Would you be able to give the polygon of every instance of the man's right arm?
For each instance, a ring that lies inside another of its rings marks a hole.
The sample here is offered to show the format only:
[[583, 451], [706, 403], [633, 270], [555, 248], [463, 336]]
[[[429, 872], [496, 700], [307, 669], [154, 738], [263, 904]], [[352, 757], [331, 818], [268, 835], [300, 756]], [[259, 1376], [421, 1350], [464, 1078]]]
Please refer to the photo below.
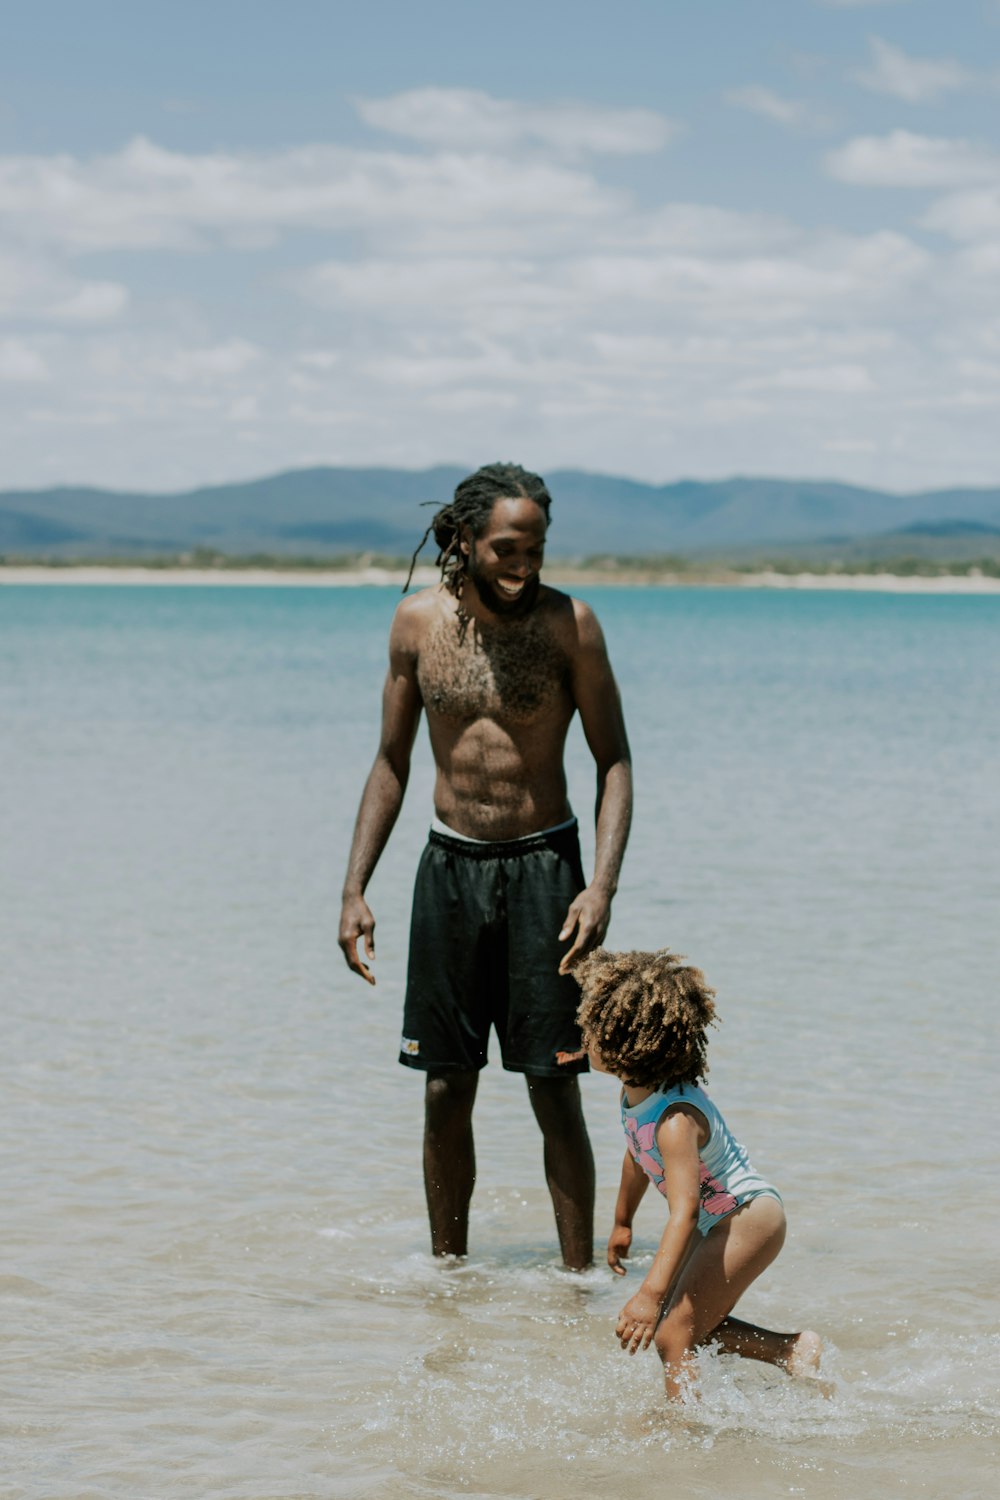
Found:
[[409, 775], [412, 748], [418, 727], [422, 703], [416, 675], [417, 645], [416, 598], [405, 600], [397, 610], [390, 635], [390, 663], [383, 694], [382, 725], [379, 748], [363, 793], [355, 827], [343, 893], [339, 941], [349, 967], [374, 986], [376, 978], [357, 952], [358, 940], [363, 937], [366, 957], [373, 960], [375, 920], [363, 896], [400, 811]]

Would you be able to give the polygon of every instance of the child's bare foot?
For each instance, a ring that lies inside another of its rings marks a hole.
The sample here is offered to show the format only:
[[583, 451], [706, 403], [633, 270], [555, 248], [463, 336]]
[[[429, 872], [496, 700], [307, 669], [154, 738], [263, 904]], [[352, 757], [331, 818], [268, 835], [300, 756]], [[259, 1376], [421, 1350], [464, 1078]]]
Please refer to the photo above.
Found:
[[804, 1330], [797, 1335], [790, 1351], [785, 1360], [785, 1367], [789, 1374], [796, 1377], [814, 1379], [818, 1377], [823, 1344], [820, 1336], [812, 1330]]

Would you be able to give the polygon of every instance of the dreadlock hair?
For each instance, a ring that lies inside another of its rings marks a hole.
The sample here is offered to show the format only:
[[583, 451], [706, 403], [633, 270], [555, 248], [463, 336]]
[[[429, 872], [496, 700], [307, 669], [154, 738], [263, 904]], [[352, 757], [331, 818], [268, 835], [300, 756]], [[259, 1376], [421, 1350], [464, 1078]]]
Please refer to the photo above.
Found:
[[463, 526], [468, 526], [474, 537], [478, 537], [486, 527], [495, 504], [502, 499], [521, 498], [533, 501], [543, 510], [548, 522], [552, 499], [542, 478], [515, 464], [498, 462], [481, 468], [460, 482], [455, 491], [453, 501], [436, 512], [413, 556], [403, 593], [408, 590], [419, 554], [432, 532], [439, 549], [436, 563], [441, 569], [442, 583], [457, 597], [460, 593], [466, 570], [466, 560], [460, 545]]
[[681, 1083], [696, 1083], [708, 1072], [706, 1028], [715, 1021], [714, 991], [706, 983], [703, 973], [669, 950], [619, 953], [598, 949], [577, 963], [573, 971], [583, 993], [576, 1017], [585, 1037], [595, 1041], [607, 1069], [629, 1086], [657, 1089]]

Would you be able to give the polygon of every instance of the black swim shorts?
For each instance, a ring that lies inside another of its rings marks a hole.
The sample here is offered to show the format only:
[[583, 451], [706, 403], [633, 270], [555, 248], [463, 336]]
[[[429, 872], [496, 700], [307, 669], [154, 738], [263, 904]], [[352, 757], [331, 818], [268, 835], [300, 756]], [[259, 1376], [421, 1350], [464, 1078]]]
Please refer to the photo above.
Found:
[[565, 828], [507, 842], [470, 842], [432, 830], [417, 872], [411, 923], [408, 976], [399, 1062], [421, 1070], [479, 1070], [486, 1065], [490, 1027], [496, 1028], [505, 1069], [547, 1078], [578, 1073], [588, 1069], [586, 1056], [560, 1064], [555, 1054], [579, 1052], [582, 1040], [574, 1017], [581, 997], [575, 980], [558, 974], [558, 966], [570, 943], [557, 940], [570, 904], [584, 886], [576, 821]]

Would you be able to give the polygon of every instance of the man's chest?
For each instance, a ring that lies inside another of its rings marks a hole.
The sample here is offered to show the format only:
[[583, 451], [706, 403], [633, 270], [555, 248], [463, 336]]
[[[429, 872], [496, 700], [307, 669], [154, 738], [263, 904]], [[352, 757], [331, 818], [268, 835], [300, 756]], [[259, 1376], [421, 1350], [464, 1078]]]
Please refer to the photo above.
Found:
[[417, 674], [423, 700], [428, 710], [450, 718], [467, 721], [483, 717], [525, 724], [549, 711], [570, 697], [570, 661], [551, 629], [541, 622], [527, 621], [495, 629], [471, 623], [462, 635], [455, 620], [448, 617], [434, 624], [420, 650]]

